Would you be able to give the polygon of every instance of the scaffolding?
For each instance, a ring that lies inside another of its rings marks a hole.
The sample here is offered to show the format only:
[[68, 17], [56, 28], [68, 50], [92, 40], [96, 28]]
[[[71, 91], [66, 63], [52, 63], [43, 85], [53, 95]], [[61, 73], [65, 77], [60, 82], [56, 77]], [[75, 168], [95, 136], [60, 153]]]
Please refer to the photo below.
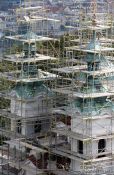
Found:
[[[67, 169], [66, 173], [75, 174], [89, 174], [93, 175], [102, 174], [113, 174], [114, 168], [113, 161], [113, 130], [113, 99], [114, 93], [113, 89], [114, 85], [113, 78], [114, 73], [113, 56], [113, 24], [110, 11], [109, 13], [109, 4], [102, 1], [103, 2], [92, 1], [91, 3], [89, 2], [85, 5], [79, 2], [79, 7], [80, 7], [78, 19], [79, 23], [78, 27], [75, 26], [74, 31], [69, 33], [66, 41], [66, 36], [64, 37], [66, 54], [65, 57], [69, 58], [66, 61], [67, 65], [58, 68], [54, 68], [53, 71], [57, 73], [58, 77], [62, 75], [66, 81], [59, 85], [57, 84], [56, 88], [52, 90], [56, 93], [57, 97], [61, 94], [66, 97], [66, 101], [61, 105], [53, 109], [53, 113], [55, 117], [55, 126], [52, 130], [53, 133], [56, 133], [56, 146], [52, 148], [52, 152], [65, 158], [62, 163], [63, 167], [60, 169]], [[63, 144], [59, 144], [59, 138], [63, 138], [64, 142]]]
[[[109, 175], [114, 174], [114, 123], [113, 119], [114, 111], [114, 73], [113, 54], [114, 50], [113, 45], [114, 41], [113, 34], [113, 23], [109, 3], [104, 1], [98, 2], [95, 0], [90, 2], [76, 1], [70, 2], [70, 4], [63, 14], [68, 23], [63, 22], [62, 26], [65, 28], [64, 35], [59, 37], [54, 29], [49, 27], [48, 22], [54, 23], [53, 28], [56, 23], [62, 23], [61, 19], [54, 19], [48, 15], [49, 8], [44, 0], [34, 7], [24, 5], [15, 10], [15, 15], [17, 24], [14, 35], [14, 27], [4, 38], [5, 51], [1, 63], [1, 70], [0, 77], [1, 83], [0, 96], [1, 100], [0, 113], [0, 134], [1, 138], [0, 155], [0, 165], [1, 163], [0, 173], [4, 174], [25, 175], [54, 175]], [[68, 7], [73, 8], [72, 13], [68, 14]], [[29, 0], [30, 5], [32, 0]], [[26, 0], [24, 3], [28, 3]]]
[[[5, 174], [13, 174], [17, 175], [19, 174], [24, 175], [26, 172], [26, 175], [47, 174], [48, 172], [48, 168], [47, 170], [49, 155], [47, 147], [50, 145], [50, 129], [52, 121], [52, 110], [53, 104], [52, 100], [54, 95], [51, 89], [57, 76], [55, 73], [51, 73], [50, 69], [58, 62], [59, 56], [59, 52], [55, 52], [54, 45], [59, 43], [59, 39], [49, 35], [48, 26], [48, 21], [52, 21], [54, 23], [59, 22], [55, 19], [49, 18], [46, 15], [44, 18], [44, 6], [40, 7], [21, 7], [15, 10], [15, 14], [17, 23], [15, 30], [15, 35], [10, 28], [8, 33], [4, 39], [4, 44], [7, 49], [3, 54], [3, 57], [1, 62], [2, 70], [0, 74], [1, 84], [1, 91], [0, 96], [1, 100], [0, 115], [0, 129], [1, 141], [0, 154], [1, 164], [0, 173]], [[38, 28], [39, 23], [45, 25], [44, 29], [42, 28]], [[60, 49], [58, 44], [58, 51]], [[53, 138], [53, 145], [55, 141]], [[37, 28], [37, 34], [35, 32]]]

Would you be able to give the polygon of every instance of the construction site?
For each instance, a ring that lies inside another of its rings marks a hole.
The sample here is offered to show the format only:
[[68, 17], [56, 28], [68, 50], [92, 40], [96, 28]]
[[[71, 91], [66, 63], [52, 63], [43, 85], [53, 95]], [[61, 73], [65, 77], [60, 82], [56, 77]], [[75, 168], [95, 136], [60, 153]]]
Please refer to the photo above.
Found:
[[[112, 11], [113, 7], [113, 2], [104, 0], [100, 1], [94, 0], [89, 1], [79, 0], [72, 1], [72, 13], [68, 15], [63, 14], [67, 11], [71, 8], [71, 4], [62, 12], [64, 18], [54, 16], [50, 11], [49, 6], [45, 5], [45, 0], [41, 0], [42, 6], [30, 6], [30, 0], [29, 1], [29, 6], [20, 6], [14, 10], [15, 14], [16, 22], [15, 26], [7, 27], [5, 34], [2, 38], [3, 48], [2, 56], [0, 56], [0, 175], [114, 175], [114, 92], [114, 32], [113, 15]], [[59, 26], [63, 28], [59, 32]], [[68, 20], [65, 24], [64, 19]]]

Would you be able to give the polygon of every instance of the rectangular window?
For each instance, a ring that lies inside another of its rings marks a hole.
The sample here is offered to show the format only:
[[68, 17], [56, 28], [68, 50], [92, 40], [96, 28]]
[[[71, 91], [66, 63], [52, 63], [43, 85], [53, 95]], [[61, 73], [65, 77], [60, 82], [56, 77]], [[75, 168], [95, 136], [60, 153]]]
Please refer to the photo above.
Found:
[[102, 153], [105, 152], [106, 146], [106, 140], [104, 139], [100, 139], [98, 143], [98, 153]]
[[41, 121], [35, 121], [34, 128], [34, 132], [37, 133], [41, 131], [41, 126], [42, 128], [41, 123], [42, 125]]
[[106, 140], [104, 139], [100, 139], [98, 142], [98, 156], [99, 154], [98, 158], [105, 157], [106, 145]]
[[78, 153], [83, 154], [83, 141], [78, 140], [77, 144], [78, 148]]

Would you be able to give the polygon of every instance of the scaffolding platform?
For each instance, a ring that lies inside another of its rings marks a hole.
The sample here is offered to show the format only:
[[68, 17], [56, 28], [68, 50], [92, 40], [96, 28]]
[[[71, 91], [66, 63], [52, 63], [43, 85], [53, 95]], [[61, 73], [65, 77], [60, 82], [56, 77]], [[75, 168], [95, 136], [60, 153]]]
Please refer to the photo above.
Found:
[[110, 26], [102, 25], [98, 25], [94, 26], [90, 25], [92, 26], [87, 26], [87, 29], [94, 31], [99, 30], [103, 30], [110, 29], [112, 27]]
[[103, 73], [105, 77], [106, 75], [106, 77], [111, 75], [110, 74], [110, 73], [114, 73], [114, 68], [109, 68], [111, 67], [105, 69], [105, 67], [103, 70], [103, 68], [99, 70], [95, 71], [92, 71], [82, 70], [82, 72], [88, 74], [88, 75], [97, 76], [101, 76]]
[[[104, 37], [106, 38], [99, 38], [99, 42], [100, 40], [101, 44], [104, 43], [110, 43], [110, 44], [114, 43], [114, 39], [113, 38], [111, 39], [112, 38], [108, 38]], [[79, 38], [77, 39], [72, 39], [71, 42], [80, 43], [81, 43], [81, 39]], [[87, 41], [82, 43], [85, 44], [83, 43], [87, 44], [90, 42]]]
[[78, 46], [74, 46], [70, 47], [66, 47], [66, 50], [74, 51], [78, 51], [88, 53], [99, 54], [103, 52], [113, 52], [114, 50], [114, 48], [107, 47], [103, 47], [99, 49], [90, 49], [92, 50], [86, 49], [83, 45], [81, 48]]
[[4, 38], [8, 39], [22, 42], [29, 43], [37, 42], [46, 41], [57, 41], [57, 39], [48, 37], [40, 36], [35, 37], [37, 38], [31, 39], [23, 39], [24, 37], [24, 35], [18, 35], [14, 36], [7, 36]]
[[[83, 164], [90, 163], [95, 163], [103, 161], [105, 162], [106, 160], [106, 162], [112, 160], [113, 160], [113, 158], [107, 155], [106, 157], [98, 158], [93, 159], [95, 158], [90, 159], [92, 158], [85, 156], [87, 155], [83, 156], [85, 155], [80, 155], [80, 154], [70, 150], [68, 150], [63, 147], [59, 148], [60, 147], [56, 148], [55, 148], [50, 151], [53, 152], [55, 154], [63, 156], [69, 158], [73, 160], [75, 160]], [[111, 153], [106, 153], [109, 154]]]
[[68, 94], [66, 95], [70, 96], [74, 98], [78, 98], [76, 97], [81, 98], [92, 98], [103, 97], [110, 96], [114, 96], [114, 93], [112, 92], [98, 92], [88, 93], [84, 93], [76, 92], [70, 89], [62, 88], [56, 88], [58, 89], [53, 89], [53, 93], [54, 92], [62, 94]]
[[[47, 21], [60, 22], [60, 20], [59, 19], [47, 18], [49, 17], [45, 18], [47, 17], [37, 16], [39, 15], [35, 16], [31, 15], [33, 16], [27, 17], [29, 16], [24, 16], [24, 19], [19, 19], [18, 22], [23, 23], [27, 22], [26, 23], [28, 22], [29, 24], [29, 22], [33, 23], [41, 21]], [[35, 8], [33, 7], [33, 9], [37, 9]], [[30, 10], [32, 8], [31, 6]], [[25, 9], [27, 9], [26, 7]]]
[[55, 60], [53, 61], [58, 60], [58, 58], [49, 56], [47, 56], [40, 54], [36, 54], [35, 57], [26, 58], [23, 56], [23, 52], [22, 54], [15, 54], [9, 55], [5, 55], [5, 58], [2, 59], [5, 61], [7, 61], [12, 63], [13, 62], [17, 64], [20, 63], [22, 64], [27, 63], [32, 63], [30, 62], [35, 63], [41, 61], [43, 61], [52, 60], [50, 61]]
[[87, 69], [87, 65], [79, 65], [77, 66], [72, 66], [60, 68], [54, 68], [51, 70], [61, 73], [66, 73], [66, 74], [78, 72], [82, 70], [83, 70]]
[[[57, 76], [58, 75], [54, 74], [48, 72], [40, 71], [40, 69], [38, 73], [40, 74], [34, 76], [33, 78], [33, 76], [29, 76], [29, 75], [24, 77], [23, 73], [22, 76], [20, 71], [8, 72], [0, 73], [0, 77], [2, 78], [6, 78], [8, 80], [16, 83], [21, 82], [25, 83], [36, 82], [47, 81], [55, 79]], [[20, 77], [19, 75], [20, 73]]]

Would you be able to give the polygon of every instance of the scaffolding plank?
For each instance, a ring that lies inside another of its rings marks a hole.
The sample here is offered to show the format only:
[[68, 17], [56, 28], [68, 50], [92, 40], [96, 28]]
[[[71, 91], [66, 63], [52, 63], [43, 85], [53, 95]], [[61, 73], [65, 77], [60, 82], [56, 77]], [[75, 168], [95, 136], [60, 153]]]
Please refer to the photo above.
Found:
[[58, 58], [49, 56], [47, 56], [40, 54], [36, 54], [36, 56], [34, 57], [26, 58], [25, 59], [23, 54], [13, 54], [11, 55], [5, 55], [5, 58], [3, 60], [10, 62], [21, 63], [28, 63], [41, 61], [52, 60], [58, 60]]
[[82, 70], [81, 72], [94, 76], [99, 76], [103, 74], [105, 74], [105, 76], [110, 76], [110, 73], [114, 73], [114, 68], [112, 68], [108, 67], [108, 68], [101, 69], [96, 71], [92, 71]]
[[66, 94], [75, 98], [77, 97], [82, 98], [93, 98], [102, 97], [109, 96], [113, 96], [114, 94], [113, 92], [100, 92], [86, 93], [82, 93], [73, 91], [69, 89], [61, 88], [56, 88], [58, 89], [53, 89], [53, 92], [61, 93], [62, 94]]
[[89, 50], [84, 47], [82, 48], [81, 46], [81, 48], [78, 46], [74, 46], [70, 47], [66, 47], [66, 50], [70, 50], [79, 51], [87, 53], [94, 53], [95, 54], [103, 52], [111, 52], [112, 51], [113, 53], [114, 49], [114, 48], [104, 47], [103, 47], [99, 49], [93, 49]]
[[51, 70], [62, 73], [66, 73], [67, 74], [68, 73], [72, 73], [79, 72], [79, 70], [82, 70], [87, 68], [87, 65], [80, 65], [76, 66], [72, 66], [60, 68], [54, 68]]
[[84, 156], [70, 150], [65, 150], [64, 148], [62, 149], [52, 149], [52, 152], [59, 155], [70, 158], [72, 160], [76, 160], [80, 162], [81, 163], [92, 163], [104, 161], [109, 161], [113, 159], [112, 157], [107, 157], [109, 156], [105, 157], [92, 159], [89, 159], [89, 156], [87, 161], [86, 159], [85, 161]]
[[36, 82], [40, 81], [38, 82], [42, 81], [46, 81], [55, 79], [57, 76], [58, 75], [50, 73], [48, 72], [40, 71], [38, 72], [42, 74], [41, 75], [39, 78], [39, 75], [35, 75], [34, 77], [29, 76], [29, 75], [24, 77], [24, 76], [20, 74], [20, 78], [18, 75], [17, 77], [17, 73], [20, 73], [20, 71], [16, 71], [12, 72], [8, 72], [0, 73], [0, 77], [2, 78], [6, 78], [8, 80], [16, 83], [21, 82]]
[[25, 35], [17, 35], [13, 36], [7, 36], [4, 38], [17, 41], [25, 42], [28, 43], [26, 42], [30, 43], [35, 42], [48, 41], [53, 41], [58, 39], [48, 37], [40, 36], [37, 37], [39, 38], [31, 39], [23, 39], [23, 36]]

